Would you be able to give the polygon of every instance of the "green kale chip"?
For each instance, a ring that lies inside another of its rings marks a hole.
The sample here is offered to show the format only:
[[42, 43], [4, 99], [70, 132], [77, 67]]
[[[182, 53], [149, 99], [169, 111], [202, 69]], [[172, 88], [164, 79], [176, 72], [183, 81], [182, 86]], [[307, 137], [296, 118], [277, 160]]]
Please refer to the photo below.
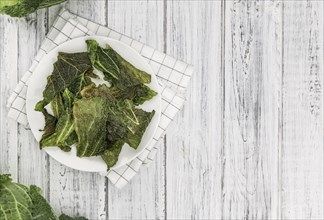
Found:
[[93, 66], [104, 73], [105, 79], [111, 83], [114, 86], [120, 89], [126, 89], [126, 88], [145, 83], [151, 83], [151, 75], [145, 72], [138, 69], [124, 59], [114, 50], [108, 45], [105, 49], [99, 46], [99, 44], [94, 40], [87, 40], [88, 49], [89, 57]]
[[124, 138], [125, 142], [131, 146], [132, 148], [137, 149], [142, 139], [143, 134], [145, 133], [146, 129], [149, 124], [155, 113], [154, 109], [152, 112], [147, 112], [141, 109], [135, 109], [134, 112], [136, 116], [139, 123], [134, 129], [133, 132], [128, 132], [126, 137]]
[[73, 144], [77, 143], [78, 139], [78, 137], [75, 131], [73, 131], [66, 140], [66, 145], [69, 146], [73, 145]]
[[125, 128], [117, 124], [112, 123], [112, 121], [107, 121], [108, 139], [108, 143], [112, 143], [114, 144], [109, 144], [109, 148], [105, 150], [101, 156], [107, 165], [108, 169], [112, 167], [117, 163], [119, 155], [121, 151], [122, 147], [125, 143], [129, 144], [132, 148], [137, 149], [141, 141], [143, 135], [155, 112], [155, 111], [150, 112], [146, 112], [140, 109], [133, 109], [134, 113], [136, 116], [138, 122], [139, 122], [137, 126], [133, 127], [132, 131]]
[[73, 110], [75, 129], [76, 133], [78, 137], [77, 150], [77, 156], [82, 157], [86, 157], [98, 155], [104, 151], [106, 144], [106, 136], [107, 128], [106, 130], [107, 110], [107, 99], [104, 97], [94, 97], [92, 98], [83, 98], [78, 100], [74, 102]]
[[[43, 137], [42, 138], [40, 142], [40, 148], [43, 149], [44, 147], [51, 146], [64, 146], [67, 139], [74, 130], [74, 125], [71, 111], [65, 110], [58, 119], [55, 129], [55, 132], [50, 135]], [[46, 128], [46, 122], [45, 124], [45, 130]]]
[[73, 123], [72, 112], [72, 108], [74, 100], [74, 95], [66, 88], [62, 94], [58, 94], [50, 103], [54, 116], [50, 115], [44, 108], [43, 113], [45, 117], [45, 122], [44, 133], [40, 142], [40, 147], [41, 149], [45, 147], [52, 146], [56, 146], [60, 147], [63, 151], [67, 152], [71, 150], [70, 146], [74, 143], [76, 143], [72, 140], [76, 138], [73, 136], [74, 128]]
[[123, 146], [125, 142], [122, 140], [118, 140], [120, 141], [116, 141], [110, 148], [105, 150], [103, 154], [101, 156], [103, 160], [104, 160], [107, 165], [108, 170], [116, 164], [118, 160], [119, 155]]
[[64, 110], [63, 98], [61, 93], [57, 95], [54, 98], [50, 103], [51, 109], [53, 113], [54, 117], [59, 118], [62, 113]]
[[53, 134], [54, 134], [57, 122], [57, 118], [48, 113], [46, 109], [43, 109], [43, 112], [42, 112], [45, 118], [45, 123], [44, 132], [42, 136], [42, 140], [47, 138]]
[[110, 89], [110, 93], [115, 97], [118, 99], [124, 100], [127, 99], [132, 100], [135, 105], [140, 105], [156, 96], [158, 94], [153, 90], [151, 89], [147, 86], [143, 84], [141, 84], [131, 87], [128, 88], [124, 90], [119, 89], [115, 87], [111, 87]]
[[69, 85], [69, 89], [75, 97], [80, 98], [80, 91], [85, 87], [89, 85], [94, 85], [94, 84], [91, 80], [91, 78], [98, 78], [98, 76], [92, 72], [92, 69], [89, 69], [88, 71], [78, 77], [74, 82]]
[[[36, 104], [35, 110], [42, 111], [45, 106], [53, 100], [56, 96], [64, 91], [68, 87], [75, 84], [77, 82], [82, 81], [82, 76], [88, 72], [92, 68], [91, 63], [86, 52], [81, 53], [59, 53], [58, 59], [54, 64], [54, 69], [51, 75], [47, 79], [47, 84], [44, 91], [43, 90], [43, 95], [44, 99]], [[73, 85], [71, 90], [75, 89]]]

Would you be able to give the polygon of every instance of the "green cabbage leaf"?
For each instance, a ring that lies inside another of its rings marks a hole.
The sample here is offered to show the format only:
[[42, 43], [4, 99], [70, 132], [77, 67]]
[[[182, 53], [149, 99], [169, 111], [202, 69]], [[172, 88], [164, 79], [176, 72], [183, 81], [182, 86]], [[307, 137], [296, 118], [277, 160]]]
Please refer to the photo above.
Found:
[[67, 0], [1, 0], [0, 3], [0, 14], [5, 14], [9, 15], [13, 17], [24, 17], [34, 12], [39, 9], [50, 7], [54, 5], [59, 4], [66, 1]]
[[73, 218], [63, 214], [59, 217], [56, 215], [50, 205], [42, 195], [42, 190], [38, 187], [34, 185], [28, 186], [23, 185], [18, 183], [14, 183], [10, 177], [10, 174], [4, 174], [0, 176], [0, 220], [60, 220], [67, 220], [71, 219], [82, 220], [87, 220], [83, 217], [79, 217]]

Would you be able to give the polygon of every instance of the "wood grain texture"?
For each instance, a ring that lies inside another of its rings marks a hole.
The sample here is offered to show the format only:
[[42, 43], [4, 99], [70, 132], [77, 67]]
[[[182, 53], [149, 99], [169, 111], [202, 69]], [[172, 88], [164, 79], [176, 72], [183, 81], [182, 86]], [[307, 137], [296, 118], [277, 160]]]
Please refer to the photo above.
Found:
[[[72, 216], [77, 216], [81, 215], [91, 219], [106, 219], [105, 200], [105, 177], [102, 177], [100, 174], [94, 173], [81, 172], [67, 167], [50, 158], [49, 189], [50, 194], [49, 197], [51, 204], [58, 213], [62, 212]], [[105, 13], [106, 10], [104, 1], [86, 1], [70, 1], [66, 6], [71, 12], [100, 23], [105, 23], [106, 18]], [[59, 7], [55, 7], [50, 9], [49, 8], [48, 22], [50, 26], [59, 11]], [[96, 10], [96, 14], [92, 12]]]
[[224, 127], [224, 145], [223, 178], [222, 219], [277, 219], [279, 207], [278, 182], [278, 168], [280, 145], [281, 88], [281, 75], [282, 71], [281, 54], [281, 5], [279, 1], [226, 1], [225, 28], [225, 62]]
[[11, 173], [13, 178], [16, 180], [18, 179], [17, 158], [17, 141], [18, 137], [17, 132], [17, 123], [12, 120], [7, 120], [8, 110], [6, 106], [7, 100], [11, 94], [12, 90], [17, 83], [18, 72], [17, 67], [17, 53], [18, 49], [17, 38], [18, 29], [17, 20], [6, 16], [0, 16], [0, 31], [1, 35], [0, 42], [0, 103], [0, 167], [0, 173]]
[[[165, 207], [164, 186], [163, 150], [163, 145], [157, 154], [156, 159], [149, 168], [143, 167], [135, 178], [126, 186], [121, 190], [116, 189], [113, 185], [109, 183], [107, 198], [108, 214], [109, 219], [165, 219], [164, 205]], [[157, 49], [162, 50], [164, 41], [163, 36], [163, 1], [108, 1], [108, 8], [107, 12], [108, 26], [113, 29], [146, 43]]]
[[[40, 150], [37, 142], [33, 136], [31, 130], [26, 128], [22, 125], [18, 125], [18, 134], [19, 138], [17, 139], [18, 147], [18, 153], [17, 158], [19, 182], [29, 185], [34, 184], [42, 188], [45, 195], [48, 196], [48, 184], [49, 180], [47, 163], [48, 157], [45, 152], [41, 151]], [[41, 10], [29, 16], [25, 19], [21, 19], [17, 20], [18, 30], [19, 28], [18, 39], [18, 49], [17, 53], [18, 55], [17, 59], [18, 79], [21, 79], [30, 67], [34, 58], [38, 51], [40, 45], [45, 36], [46, 30], [44, 21], [46, 16], [46, 10]]]
[[168, 130], [166, 137], [166, 192], [167, 204], [166, 215], [168, 219], [219, 219], [221, 215], [221, 184], [222, 162], [221, 157], [222, 135], [222, 99], [223, 95], [221, 62], [222, 6], [221, 1], [208, 1], [204, 2], [194, 1], [167, 1], [167, 9], [166, 52], [195, 66], [195, 71], [188, 89], [187, 101], [183, 109], [178, 115]]
[[283, 121], [282, 152], [282, 171], [281, 169], [282, 181], [281, 193], [282, 199], [282, 213], [281, 217], [284, 219], [323, 219], [323, 198], [324, 194], [323, 177], [323, 72], [323, 28], [324, 22], [323, 7], [324, 1], [297, 1], [295, 2], [284, 2], [284, 22], [283, 31], [284, 39], [283, 44], [284, 48], [283, 53], [284, 70], [283, 81]]

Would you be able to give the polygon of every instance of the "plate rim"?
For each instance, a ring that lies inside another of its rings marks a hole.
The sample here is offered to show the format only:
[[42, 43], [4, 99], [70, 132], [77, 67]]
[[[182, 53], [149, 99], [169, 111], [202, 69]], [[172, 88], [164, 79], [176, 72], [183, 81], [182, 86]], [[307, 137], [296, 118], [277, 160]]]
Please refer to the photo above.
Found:
[[[155, 72], [151, 66], [144, 58], [141, 54], [129, 45], [119, 40], [108, 37], [97, 35], [90, 35], [88, 36], [83, 36], [74, 38], [67, 41], [53, 48], [42, 57], [35, 69], [33, 73], [38, 69], [43, 60], [44, 59], [60, 47], [64, 47], [64, 45], [76, 40], [80, 40], [82, 39], [85, 41], [92, 38], [96, 40], [101, 38], [103, 41], [106, 40], [117, 42], [123, 45], [129, 49], [133, 51], [134, 54], [138, 55], [145, 65], [150, 69], [152, 77], [156, 78], [156, 89], [154, 89], [158, 94], [158, 109], [159, 111], [156, 117], [158, 122], [156, 126], [154, 126], [154, 131], [151, 133], [153, 134], [149, 139], [143, 148], [136, 153], [136, 154], [126, 161], [117, 166], [114, 166], [109, 169], [109, 171], [114, 170], [126, 165], [132, 161], [142, 153], [143, 153], [154, 137], [156, 133], [161, 117], [161, 113], [162, 111], [161, 107], [162, 103], [161, 86], [159, 85], [157, 77]], [[55, 160], [59, 163], [70, 168], [78, 170], [85, 172], [107, 172], [107, 169], [103, 170], [93, 169], [84, 170], [75, 168], [65, 164], [59, 161], [48, 152], [50, 148], [46, 148], [42, 149], [38, 149], [41, 151], [44, 150], [51, 158]], [[30, 105], [28, 101], [29, 94], [31, 91], [29, 86], [28, 86], [26, 95], [26, 113], [28, 122], [29, 124], [30, 112], [31, 110], [35, 112], [34, 107], [30, 108], [27, 107]], [[36, 74], [32, 74], [29, 80], [28, 79], [28, 84], [32, 81]], [[33, 135], [37, 142], [39, 143], [32, 129], [31, 130]], [[58, 146], [52, 146], [57, 147]]]

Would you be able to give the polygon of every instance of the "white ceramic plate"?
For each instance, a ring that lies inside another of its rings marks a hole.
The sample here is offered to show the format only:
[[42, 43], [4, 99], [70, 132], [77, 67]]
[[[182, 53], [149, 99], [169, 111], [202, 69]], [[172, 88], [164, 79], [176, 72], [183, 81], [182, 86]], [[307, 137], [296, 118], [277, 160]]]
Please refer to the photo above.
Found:
[[[96, 36], [90, 36], [88, 37], [83, 37], [71, 40], [55, 48], [42, 59], [33, 74], [29, 82], [26, 101], [26, 105], [27, 115], [30, 127], [37, 141], [40, 141], [43, 132], [39, 131], [44, 128], [45, 122], [43, 114], [34, 110], [35, 104], [39, 101], [43, 99], [43, 92], [47, 82], [47, 77], [53, 72], [53, 63], [57, 61], [58, 52], [76, 53], [77, 52], [87, 52], [87, 47], [85, 41], [88, 39], [95, 39], [103, 48], [107, 43], [120, 54], [125, 59], [138, 68], [152, 75], [152, 82], [147, 86], [159, 93], [160, 89], [154, 73], [152, 69], [142, 56], [129, 46], [119, 41], [108, 38]], [[150, 111], [155, 110], [156, 112], [146, 131], [138, 148], [135, 150], [130, 147], [126, 144], [123, 147], [117, 163], [112, 169], [117, 168], [129, 162], [139, 155], [142, 152], [153, 137], [160, 119], [161, 107], [161, 96], [159, 94], [151, 100], [146, 102], [140, 106], [143, 110]], [[52, 157], [59, 162], [69, 167], [79, 170], [91, 172], [105, 172], [107, 169], [105, 162], [99, 157], [80, 158], [76, 156], [76, 149], [74, 146], [70, 152], [64, 152], [57, 147], [48, 147], [43, 149]]]

